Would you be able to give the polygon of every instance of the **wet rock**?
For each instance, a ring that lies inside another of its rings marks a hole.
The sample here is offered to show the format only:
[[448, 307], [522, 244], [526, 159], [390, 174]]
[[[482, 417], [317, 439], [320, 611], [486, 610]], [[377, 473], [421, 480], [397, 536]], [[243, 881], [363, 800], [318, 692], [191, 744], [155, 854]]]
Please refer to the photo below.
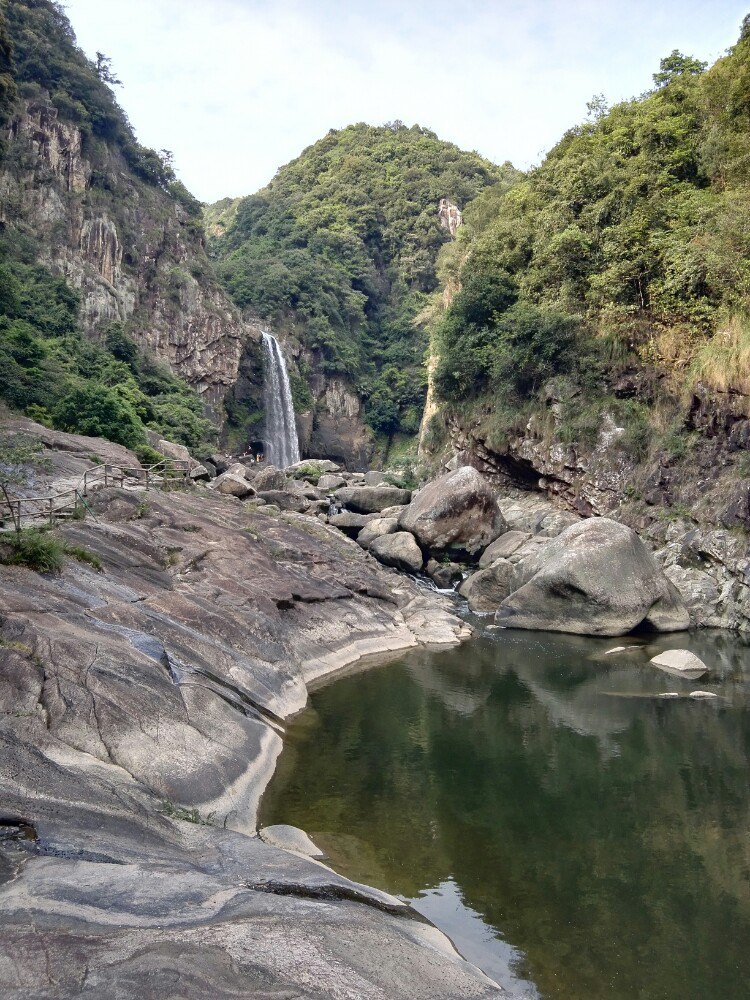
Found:
[[467, 600], [471, 609], [477, 612], [496, 612], [504, 600], [508, 597], [512, 590], [515, 571], [513, 565], [505, 559], [498, 559], [489, 567], [480, 570], [473, 574], [464, 581], [459, 589], [459, 593]]
[[253, 479], [253, 483], [258, 493], [265, 491], [280, 491], [284, 489], [286, 481], [286, 476], [284, 472], [272, 465], [266, 465], [259, 470]]
[[462, 467], [435, 480], [418, 492], [400, 518], [400, 527], [414, 535], [422, 547], [431, 553], [448, 553], [463, 557], [474, 558], [508, 528], [489, 483], [472, 467]]
[[383, 535], [377, 538], [370, 544], [369, 551], [377, 559], [386, 565], [408, 572], [417, 573], [422, 569], [423, 563], [422, 553], [414, 538], [410, 533], [401, 531], [393, 534]]
[[599, 635], [623, 635], [640, 625], [658, 631], [675, 631], [689, 628], [689, 615], [677, 590], [665, 576], [643, 543], [632, 530], [607, 518], [592, 518], [572, 526], [550, 541], [536, 554], [518, 564], [517, 588], [503, 603], [497, 614], [497, 623], [510, 627]]
[[255, 496], [256, 491], [245, 478], [227, 471], [217, 478], [214, 483], [214, 488], [221, 494], [244, 498]]
[[335, 494], [336, 498], [352, 512], [366, 514], [380, 512], [385, 508], [398, 504], [408, 504], [411, 497], [411, 492], [390, 486], [351, 486], [338, 489]]
[[719, 697], [716, 693], [702, 690], [696, 690], [689, 693], [688, 697], [695, 700], [706, 700], [715, 699]]
[[516, 530], [508, 530], [485, 549], [479, 561], [480, 570], [486, 568], [498, 559], [507, 558], [514, 553], [531, 537], [529, 533]]
[[453, 562], [441, 562], [431, 558], [426, 565], [426, 573], [437, 587], [445, 590], [452, 589], [455, 583], [461, 580], [463, 575], [463, 568], [460, 564]]
[[694, 653], [686, 649], [670, 649], [659, 654], [650, 660], [654, 665], [671, 673], [679, 674], [690, 679], [698, 679], [708, 673], [708, 669], [704, 662]]
[[369, 549], [370, 545], [375, 539], [384, 535], [395, 533], [398, 529], [398, 518], [387, 518], [377, 517], [368, 523], [357, 536], [357, 542], [363, 549]]

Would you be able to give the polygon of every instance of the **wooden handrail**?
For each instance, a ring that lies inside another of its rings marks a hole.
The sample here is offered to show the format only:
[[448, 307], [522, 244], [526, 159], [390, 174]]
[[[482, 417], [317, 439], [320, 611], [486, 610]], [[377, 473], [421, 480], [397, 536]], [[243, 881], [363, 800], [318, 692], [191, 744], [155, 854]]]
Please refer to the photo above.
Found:
[[[85, 499], [90, 481], [101, 482], [103, 477], [105, 487], [118, 481], [122, 487], [126, 478], [144, 480], [148, 491], [152, 477], [160, 478], [160, 473], [182, 473], [181, 478], [185, 482], [189, 477], [191, 463], [187, 460], [164, 459], [158, 463], [137, 468], [104, 463], [85, 470], [77, 487], [41, 496], [5, 498], [0, 499], [0, 519], [3, 509], [7, 509], [16, 527], [20, 527], [21, 517], [49, 519], [53, 524], [55, 516], [77, 510], [79, 500], [87, 508]], [[47, 509], [36, 509], [23, 515], [22, 507], [30, 504], [47, 505]], [[55, 502], [72, 496], [73, 499], [54, 506]], [[161, 476], [162, 485], [166, 480]]]

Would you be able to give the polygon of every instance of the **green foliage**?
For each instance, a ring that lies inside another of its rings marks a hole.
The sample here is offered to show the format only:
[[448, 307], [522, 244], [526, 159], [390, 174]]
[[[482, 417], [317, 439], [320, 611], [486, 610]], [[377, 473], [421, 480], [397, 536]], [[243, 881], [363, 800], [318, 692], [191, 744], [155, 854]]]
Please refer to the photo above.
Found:
[[[608, 109], [601, 97], [590, 102], [588, 121], [569, 130], [537, 169], [502, 190], [491, 188], [473, 202], [455, 244], [440, 257], [441, 276], [461, 290], [437, 323], [434, 340], [439, 354], [435, 383], [439, 397], [454, 405], [474, 396], [484, 398], [503, 415], [498, 425], [512, 426], [514, 411], [546, 408], [545, 381], [563, 373], [582, 395], [563, 405], [560, 432], [564, 440], [595, 442], [603, 410], [620, 413], [627, 429], [620, 446], [642, 459], [654, 440], [648, 414], [634, 405], [617, 406], [611, 386], [624, 368], [660, 368], [670, 375], [659, 391], [673, 399], [698, 379], [720, 390], [750, 386], [750, 353], [746, 318], [750, 301], [750, 232], [744, 222], [750, 212], [750, 39], [746, 21], [738, 44], [711, 68], [676, 51], [662, 60], [654, 92]], [[672, 455], [685, 454], [675, 438], [684, 432], [677, 429], [668, 444]]]
[[204, 817], [197, 808], [190, 809], [186, 807], [176, 804], [168, 800], [163, 800], [160, 811], [162, 815], [175, 819], [200, 825], [210, 826], [212, 823], [215, 813], [211, 812]]
[[78, 561], [89, 565], [98, 572], [103, 572], [103, 565], [101, 559], [94, 553], [82, 546], [76, 546], [64, 543], [63, 548], [64, 554], [70, 556]]
[[44, 529], [27, 529], [16, 533], [5, 535], [0, 538], [0, 564], [25, 566], [40, 573], [55, 573], [60, 571], [64, 563], [65, 547], [61, 541]]
[[[355, 382], [366, 403], [366, 417], [374, 429], [390, 435], [399, 429], [413, 431], [426, 394], [422, 365], [427, 339], [414, 320], [437, 286], [436, 261], [439, 250], [450, 238], [439, 222], [437, 208], [442, 196], [464, 205], [502, 177], [502, 172], [474, 153], [463, 152], [424, 128], [394, 123], [378, 128], [362, 124], [331, 132], [280, 171], [267, 188], [237, 204], [226, 200], [205, 212], [221, 276], [235, 303], [279, 324], [293, 322], [324, 373], [342, 375]], [[296, 405], [308, 406], [307, 397], [293, 381]]]
[[188, 385], [138, 347], [118, 323], [110, 327], [101, 346], [87, 341], [82, 335], [78, 321], [79, 299], [64, 281], [36, 262], [39, 250], [34, 241], [17, 230], [8, 230], [0, 239], [0, 397], [11, 406], [57, 428], [83, 434], [100, 435], [133, 448], [145, 445], [145, 426], [151, 427], [171, 439], [197, 449], [212, 438], [213, 428], [203, 416], [202, 402]]

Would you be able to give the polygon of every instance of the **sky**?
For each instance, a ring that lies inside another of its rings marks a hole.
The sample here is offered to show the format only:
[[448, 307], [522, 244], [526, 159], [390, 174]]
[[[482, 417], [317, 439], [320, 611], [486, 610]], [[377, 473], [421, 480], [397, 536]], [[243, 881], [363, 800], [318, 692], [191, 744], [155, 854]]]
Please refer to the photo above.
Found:
[[89, 56], [104, 51], [123, 84], [116, 92], [143, 145], [174, 152], [177, 172], [190, 190], [204, 202], [253, 192], [268, 183], [278, 169], [331, 129], [362, 121], [377, 125], [396, 119], [425, 126], [446, 139], [498, 162], [509, 160], [524, 169], [538, 162], [568, 128], [586, 117], [586, 102], [600, 93], [612, 104], [647, 91], [661, 58], [676, 48], [711, 63], [736, 41], [741, 20], [750, 9], [748, 0], [392, 0], [63, 0], [80, 45]]

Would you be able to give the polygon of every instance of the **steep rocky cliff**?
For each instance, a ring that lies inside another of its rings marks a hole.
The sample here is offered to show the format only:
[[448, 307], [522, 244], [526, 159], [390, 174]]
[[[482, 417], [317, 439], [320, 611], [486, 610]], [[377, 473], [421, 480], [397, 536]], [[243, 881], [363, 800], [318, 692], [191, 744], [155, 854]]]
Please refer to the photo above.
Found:
[[151, 351], [195, 387], [209, 406], [217, 410], [226, 390], [236, 379], [243, 335], [242, 319], [214, 278], [204, 247], [199, 205], [175, 179], [168, 159], [139, 147], [106, 82], [108, 71], [100, 66], [100, 72], [82, 55], [61, 9], [46, 0], [10, 0], [7, 12], [16, 98], [8, 102], [0, 174], [0, 227], [9, 239], [15, 233], [33, 239], [36, 258], [80, 293], [80, 322], [87, 337], [100, 341], [116, 323], [140, 346]]

